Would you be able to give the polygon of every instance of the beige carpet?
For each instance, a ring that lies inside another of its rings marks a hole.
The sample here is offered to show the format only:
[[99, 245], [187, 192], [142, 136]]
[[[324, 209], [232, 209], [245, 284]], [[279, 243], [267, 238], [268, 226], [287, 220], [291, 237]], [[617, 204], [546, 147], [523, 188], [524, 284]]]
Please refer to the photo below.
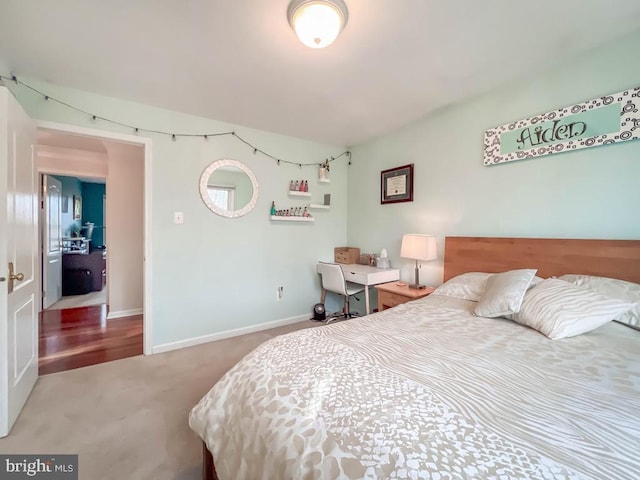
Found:
[[104, 304], [107, 303], [107, 289], [105, 288], [97, 292], [92, 292], [82, 295], [65, 296], [50, 306], [47, 310], [57, 310], [82, 307]]
[[25, 407], [9, 436], [0, 440], [0, 453], [79, 453], [79, 479], [84, 480], [147, 480], [188, 480], [201, 478], [201, 443], [188, 426], [188, 413], [195, 404], [227, 370], [246, 354], [261, 343], [277, 335], [322, 324], [309, 321], [180, 350], [146, 357], [141, 356], [44, 376], [40, 378]]

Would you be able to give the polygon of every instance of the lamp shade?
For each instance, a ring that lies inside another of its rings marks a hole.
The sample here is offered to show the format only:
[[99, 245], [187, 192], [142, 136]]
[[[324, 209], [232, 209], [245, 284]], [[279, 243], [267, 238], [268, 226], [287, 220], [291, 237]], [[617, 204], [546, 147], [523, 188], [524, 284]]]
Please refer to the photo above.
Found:
[[295, 0], [289, 5], [288, 14], [289, 22], [296, 33], [301, 42], [305, 45], [312, 48], [323, 48], [331, 44], [337, 37], [347, 23], [348, 13], [346, 5], [342, 0]]
[[401, 252], [401, 257], [416, 260], [428, 261], [437, 259], [436, 239], [434, 236], [418, 234], [405, 234], [402, 239]]

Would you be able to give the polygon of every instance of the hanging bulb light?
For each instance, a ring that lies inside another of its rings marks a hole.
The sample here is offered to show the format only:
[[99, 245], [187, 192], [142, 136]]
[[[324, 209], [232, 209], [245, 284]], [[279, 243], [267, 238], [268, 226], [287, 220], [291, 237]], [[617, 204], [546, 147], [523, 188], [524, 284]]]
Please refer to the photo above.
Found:
[[348, 12], [346, 4], [341, 0], [293, 0], [289, 6], [288, 11], [288, 18], [290, 24], [303, 44], [312, 48], [323, 48], [331, 44], [337, 37], [346, 24], [348, 17]]

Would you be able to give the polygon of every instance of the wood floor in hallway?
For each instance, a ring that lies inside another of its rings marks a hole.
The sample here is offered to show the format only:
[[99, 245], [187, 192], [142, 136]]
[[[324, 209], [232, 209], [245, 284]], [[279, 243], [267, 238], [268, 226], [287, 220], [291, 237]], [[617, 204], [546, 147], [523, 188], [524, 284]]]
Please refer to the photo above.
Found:
[[106, 319], [107, 313], [106, 305], [93, 306], [69, 309], [44, 311], [40, 313], [39, 364], [39, 374], [42, 375], [96, 364], [143, 354], [143, 316], [139, 315], [109, 320]]

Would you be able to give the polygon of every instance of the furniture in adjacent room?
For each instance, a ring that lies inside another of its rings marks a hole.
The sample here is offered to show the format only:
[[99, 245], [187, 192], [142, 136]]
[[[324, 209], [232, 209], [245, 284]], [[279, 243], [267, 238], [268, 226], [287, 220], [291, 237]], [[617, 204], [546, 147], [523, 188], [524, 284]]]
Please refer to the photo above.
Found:
[[[365, 302], [365, 311], [368, 316], [370, 312], [369, 286], [399, 280], [400, 269], [382, 269], [367, 265], [353, 264], [339, 264], [343, 272], [346, 281], [362, 285], [364, 286]], [[326, 291], [323, 287], [321, 299], [321, 303], [325, 303]], [[318, 273], [320, 273], [320, 265], [325, 262], [319, 262], [317, 266]]]
[[63, 270], [62, 281], [62, 296], [84, 295], [90, 293], [92, 289], [92, 272], [85, 268], [71, 268]]
[[366, 287], [359, 284], [352, 283], [346, 281], [344, 273], [340, 265], [336, 263], [319, 262], [317, 271], [321, 274], [323, 290], [343, 295], [345, 299], [342, 313], [333, 315], [326, 320], [326, 324], [337, 318], [342, 318], [349, 319], [360, 314], [350, 312], [350, 297], [364, 291]]
[[62, 246], [63, 254], [68, 254], [85, 255], [89, 253], [90, 247], [89, 247], [91, 240], [86, 237], [63, 237], [62, 240]]
[[432, 293], [435, 289], [432, 287], [428, 287], [420, 289], [412, 289], [406, 284], [399, 285], [398, 282], [391, 282], [383, 284], [377, 285], [375, 287], [378, 291], [378, 311], [382, 311], [407, 302], [413, 300], [425, 297]]
[[[67, 278], [76, 278], [68, 273], [74, 270], [90, 271], [91, 280], [91, 291], [101, 291], [106, 283], [106, 250], [97, 250], [87, 254], [79, 255], [81, 254], [67, 253], [63, 254], [62, 262], [63, 274], [63, 286]], [[78, 290], [69, 285], [67, 291], [74, 291]]]

